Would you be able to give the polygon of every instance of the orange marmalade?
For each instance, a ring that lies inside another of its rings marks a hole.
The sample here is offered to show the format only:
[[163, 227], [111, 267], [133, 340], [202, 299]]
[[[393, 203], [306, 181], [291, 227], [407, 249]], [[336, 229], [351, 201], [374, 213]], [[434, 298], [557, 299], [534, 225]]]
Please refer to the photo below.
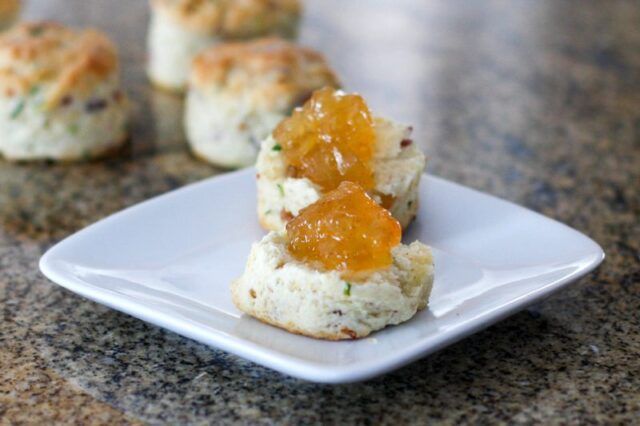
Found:
[[291, 117], [284, 119], [272, 133], [281, 149], [287, 166], [287, 172], [290, 177], [305, 177], [320, 187], [325, 192], [335, 189], [342, 181], [350, 181], [356, 183], [366, 190], [374, 188], [374, 179], [371, 164], [374, 151], [375, 139], [374, 121], [366, 103], [360, 95], [348, 94], [329, 88], [324, 88], [315, 92], [302, 108], [295, 109]]
[[345, 180], [337, 189], [328, 193], [315, 203], [301, 210], [300, 214], [289, 222], [286, 228], [288, 236], [288, 250], [295, 259], [311, 264], [321, 270], [337, 270], [342, 272], [342, 278], [356, 279], [364, 273], [388, 267], [392, 262], [391, 249], [401, 242], [401, 227], [398, 221], [386, 210], [369, 197], [359, 185]]

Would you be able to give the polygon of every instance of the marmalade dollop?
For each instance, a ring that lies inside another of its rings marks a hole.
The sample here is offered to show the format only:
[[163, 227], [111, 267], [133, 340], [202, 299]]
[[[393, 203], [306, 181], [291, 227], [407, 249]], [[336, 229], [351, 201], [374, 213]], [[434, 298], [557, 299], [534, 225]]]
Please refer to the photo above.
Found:
[[391, 249], [401, 242], [401, 225], [389, 212], [370, 198], [360, 186], [352, 182], [345, 181], [336, 189], [326, 194], [315, 203], [301, 210], [298, 216], [288, 222], [286, 228], [288, 236], [288, 249], [292, 256], [300, 261], [310, 263], [319, 269], [343, 271], [342, 277], [356, 280], [362, 273], [388, 267], [392, 262]]
[[373, 118], [363, 98], [358, 95], [345, 93], [329, 88], [324, 88], [314, 92], [310, 100], [306, 102], [302, 108], [297, 108], [290, 117], [283, 120], [273, 132], [273, 136], [282, 149], [288, 173], [292, 177], [306, 177], [321, 188], [325, 192], [335, 189], [341, 182], [346, 180], [357, 183], [366, 190], [372, 189], [375, 184], [371, 165], [376, 137]]

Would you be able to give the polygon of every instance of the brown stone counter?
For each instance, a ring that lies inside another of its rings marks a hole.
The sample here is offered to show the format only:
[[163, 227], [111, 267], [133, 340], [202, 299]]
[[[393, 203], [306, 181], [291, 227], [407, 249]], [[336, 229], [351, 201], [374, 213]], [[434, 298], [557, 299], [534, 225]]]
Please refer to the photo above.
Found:
[[222, 172], [194, 159], [186, 148], [181, 128], [182, 100], [150, 88], [144, 75], [147, 2], [140, 0], [30, 0], [26, 17], [54, 19], [75, 25], [95, 25], [112, 35], [121, 50], [124, 83], [136, 104], [131, 142], [123, 154], [106, 161], [75, 165], [13, 164], [0, 160], [0, 424], [101, 423], [354, 423], [534, 423], [638, 423], [640, 410], [640, 5], [637, 1], [527, 1], [307, 0], [301, 41], [324, 52], [341, 76], [345, 87], [365, 94], [375, 111], [415, 125], [417, 140], [430, 157], [429, 172], [523, 205], [579, 229], [602, 245], [608, 257], [600, 268], [566, 290], [436, 354], [386, 376], [363, 383], [338, 386], [316, 385], [293, 379], [80, 298], [46, 280], [36, 266], [43, 252], [62, 238], [107, 215], [155, 195]]

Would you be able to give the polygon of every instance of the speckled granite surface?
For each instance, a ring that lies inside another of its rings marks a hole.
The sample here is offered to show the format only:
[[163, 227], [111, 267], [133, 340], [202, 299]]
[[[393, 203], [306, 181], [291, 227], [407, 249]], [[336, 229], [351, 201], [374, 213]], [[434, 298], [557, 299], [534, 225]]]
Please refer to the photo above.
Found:
[[640, 8], [638, 1], [481, 1], [457, 2], [308, 0], [302, 40], [325, 51], [349, 88], [363, 92], [378, 111], [415, 124], [419, 141], [431, 157], [430, 172], [530, 207], [587, 233], [602, 245], [609, 256], [601, 268], [567, 290], [441, 352], [384, 377], [364, 383], [340, 386], [314, 385], [286, 377], [82, 299], [48, 282], [37, 270], [39, 255], [60, 239], [118, 209], [219, 172], [189, 157], [179, 128], [180, 101], [147, 87], [143, 73], [146, 2], [121, 0], [31, 0], [26, 15], [59, 19], [69, 23], [97, 25], [114, 35], [121, 48], [127, 86], [138, 105], [130, 149], [108, 162], [72, 166], [16, 165], [0, 161], [0, 423], [265, 423], [451, 423], [637, 423], [640, 416]]

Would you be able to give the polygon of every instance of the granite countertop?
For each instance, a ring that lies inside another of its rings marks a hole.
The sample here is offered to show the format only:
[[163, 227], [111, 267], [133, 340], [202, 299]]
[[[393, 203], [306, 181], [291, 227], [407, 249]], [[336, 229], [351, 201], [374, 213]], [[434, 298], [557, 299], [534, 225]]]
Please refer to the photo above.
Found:
[[107, 161], [73, 165], [0, 163], [0, 423], [221, 423], [393, 423], [439, 421], [451, 424], [472, 422], [635, 423], [640, 417], [640, 12], [637, 1], [478, 1], [460, 2], [308, 0], [300, 39], [324, 52], [342, 77], [345, 87], [365, 94], [376, 111], [416, 125], [416, 139], [430, 156], [429, 172], [526, 206], [583, 231], [602, 245], [608, 257], [600, 268], [566, 290], [436, 354], [386, 376], [363, 383], [337, 386], [317, 385], [290, 378], [83, 299], [49, 282], [38, 272], [37, 261], [44, 251], [62, 238], [107, 215], [152, 196], [221, 172], [190, 157], [180, 131], [181, 100], [150, 88], [144, 78], [146, 2], [125, 0], [30, 0], [25, 16], [60, 20], [75, 25], [94, 25], [110, 33], [121, 47], [124, 81], [136, 104], [131, 143], [124, 153]]

